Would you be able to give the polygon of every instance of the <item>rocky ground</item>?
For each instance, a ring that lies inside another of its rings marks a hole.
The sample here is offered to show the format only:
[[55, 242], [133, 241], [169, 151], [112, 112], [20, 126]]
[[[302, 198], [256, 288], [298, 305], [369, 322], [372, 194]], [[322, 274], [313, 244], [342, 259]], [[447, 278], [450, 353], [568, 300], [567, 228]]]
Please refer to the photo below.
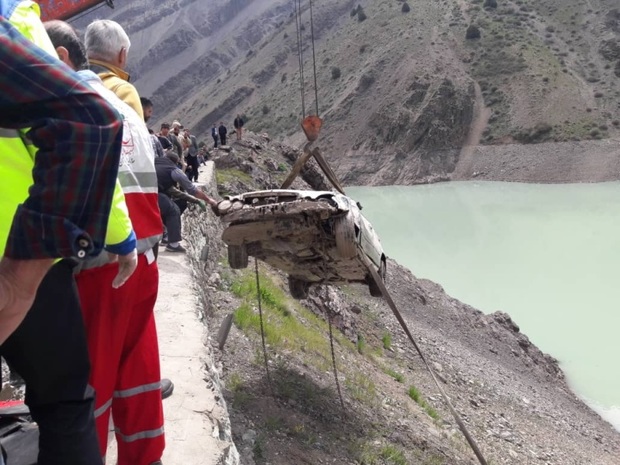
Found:
[[609, 138], [597, 141], [551, 142], [536, 144], [514, 144], [465, 147], [462, 152], [467, 155], [459, 160], [459, 164], [451, 177], [454, 180], [464, 180], [475, 179], [484, 180], [541, 183], [564, 183], [617, 181], [620, 177], [620, 139]]
[[[383, 300], [371, 298], [365, 286], [314, 287], [308, 299], [298, 302], [289, 298], [284, 275], [274, 269], [258, 266], [262, 300], [258, 309], [253, 261], [248, 270], [231, 270], [226, 264], [225, 249], [217, 240], [209, 240], [211, 263], [204, 278], [204, 297], [210, 327], [217, 328], [233, 313], [235, 321], [223, 350], [215, 350], [216, 364], [221, 372], [235, 442], [244, 464], [358, 463], [369, 464], [472, 464], [477, 463], [422, 363]], [[501, 313], [486, 315], [446, 295], [439, 285], [415, 277], [410, 271], [389, 260], [387, 286], [425, 355], [429, 358], [443, 386], [490, 464], [610, 465], [620, 463], [620, 435], [571, 392], [556, 361], [533, 346], [508, 315]], [[231, 150], [214, 152], [220, 195], [260, 188], [277, 187], [300, 152], [251, 133], [242, 143], [234, 143]], [[312, 186], [323, 181], [312, 164], [303, 176]], [[264, 314], [265, 352], [260, 338], [259, 310]], [[210, 233], [216, 237], [222, 227], [214, 217]], [[334, 347], [332, 360], [328, 321], [332, 322]], [[309, 187], [300, 180], [299, 187]]]

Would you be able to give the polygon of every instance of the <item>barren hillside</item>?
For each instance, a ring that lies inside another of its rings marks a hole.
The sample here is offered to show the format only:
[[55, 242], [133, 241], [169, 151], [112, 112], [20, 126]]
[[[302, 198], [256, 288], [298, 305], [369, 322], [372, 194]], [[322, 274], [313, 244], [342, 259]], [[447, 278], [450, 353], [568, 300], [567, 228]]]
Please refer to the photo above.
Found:
[[[548, 146], [536, 147], [532, 143], [614, 138], [620, 136], [620, 9], [614, 0], [422, 0], [411, 2], [392, 0], [363, 1], [341, 0], [318, 0], [313, 3], [313, 25], [310, 21], [309, 2], [302, 2], [301, 31], [304, 72], [304, 101], [306, 113], [316, 111], [311, 34], [314, 30], [319, 114], [326, 120], [319, 143], [347, 184], [407, 184], [449, 178], [458, 164], [463, 144], [479, 142], [467, 137], [480, 114], [485, 118], [479, 129], [481, 144], [494, 146], [494, 157], [512, 157], [503, 150], [504, 143], [529, 144], [528, 153], [546, 157]], [[95, 13], [116, 19], [128, 29], [133, 41], [129, 59], [139, 91], [156, 102], [155, 125], [165, 119], [177, 118], [206, 138], [212, 123], [223, 120], [229, 125], [237, 112], [247, 115], [248, 128], [299, 144], [302, 97], [300, 87], [295, 2], [280, 0], [162, 0], [155, 9], [145, 0], [118, 2], [116, 10], [100, 9]], [[463, 169], [459, 177], [469, 177], [474, 173]]]

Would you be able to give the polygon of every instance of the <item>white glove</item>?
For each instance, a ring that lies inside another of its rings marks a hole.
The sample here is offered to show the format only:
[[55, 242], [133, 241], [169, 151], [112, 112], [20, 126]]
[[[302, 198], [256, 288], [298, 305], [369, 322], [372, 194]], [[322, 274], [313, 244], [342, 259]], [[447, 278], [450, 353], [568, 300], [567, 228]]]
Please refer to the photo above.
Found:
[[118, 261], [119, 265], [119, 269], [117, 274], [112, 283], [112, 287], [116, 289], [126, 283], [137, 267], [138, 261], [138, 256], [137, 251], [134, 247], [133, 251], [125, 255], [116, 255], [110, 254], [110, 261], [113, 262]]

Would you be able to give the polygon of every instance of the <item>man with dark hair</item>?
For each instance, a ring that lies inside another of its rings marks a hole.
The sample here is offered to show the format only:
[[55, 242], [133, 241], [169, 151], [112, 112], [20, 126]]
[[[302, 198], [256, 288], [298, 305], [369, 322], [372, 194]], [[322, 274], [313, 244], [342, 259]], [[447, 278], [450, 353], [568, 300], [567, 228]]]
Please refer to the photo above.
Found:
[[[151, 118], [153, 110], [153, 104], [151, 100], [145, 97], [140, 97], [140, 101], [142, 106], [144, 117], [145, 124]], [[149, 132], [151, 139], [152, 144], [156, 157], [164, 156], [164, 149], [158, 137], [154, 133], [153, 129], [149, 129]]]
[[240, 140], [242, 139], [242, 135], [244, 123], [244, 121], [239, 113], [234, 120], [234, 126], [236, 134], [236, 140]]
[[166, 122], [161, 124], [160, 131], [157, 136], [162, 146], [164, 151], [164, 155], [165, 155], [173, 150], [173, 146], [169, 138], [170, 124]]
[[[122, 140], [122, 122], [114, 108], [53, 57], [54, 50], [37, 16], [31, 17], [30, 1], [26, 6], [30, 11], [6, 10], [11, 2], [0, 2], [0, 128], [0, 172], [4, 181], [0, 184], [0, 244], [4, 252], [0, 266], [0, 353], [26, 382], [26, 403], [39, 428], [39, 465], [101, 465], [102, 460], [98, 445], [93, 415], [93, 390], [88, 384], [89, 362], [82, 318], [73, 275], [73, 263], [100, 254], [104, 245], [119, 164]], [[14, 18], [19, 31], [3, 18], [12, 16], [10, 11], [21, 13]], [[44, 37], [48, 47], [42, 42], [30, 43], [38, 37]]]
[[140, 97], [140, 102], [143, 110], [145, 123], [148, 122], [152, 115], [153, 111], [153, 102], [149, 99], [145, 97]]
[[227, 129], [223, 122], [220, 122], [220, 126], [219, 126], [218, 130], [220, 141], [222, 146], [226, 145], [227, 139]]

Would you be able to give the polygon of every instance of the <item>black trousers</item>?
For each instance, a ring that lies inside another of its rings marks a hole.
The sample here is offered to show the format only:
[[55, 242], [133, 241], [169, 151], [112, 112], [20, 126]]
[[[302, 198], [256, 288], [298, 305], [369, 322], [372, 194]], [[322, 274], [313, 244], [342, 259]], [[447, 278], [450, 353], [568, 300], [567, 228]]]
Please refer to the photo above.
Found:
[[218, 136], [213, 135], [212, 138], [213, 136], [214, 142], [214, 148], [217, 148], [218, 144]]
[[222, 146], [226, 145], [227, 139], [227, 135], [225, 134], [220, 133], [220, 142]]
[[190, 181], [198, 181], [198, 176], [199, 174], [198, 169], [199, 165], [198, 158], [193, 156], [187, 156], [186, 159], [187, 165], [192, 168], [191, 171], [188, 171], [187, 174]]
[[90, 367], [84, 327], [77, 291], [73, 277], [73, 266], [67, 261], [60, 261], [51, 268], [40, 285], [33, 305], [22, 323], [0, 348], [0, 352], [12, 369], [22, 377], [26, 384], [26, 403], [39, 427], [39, 450], [38, 465], [102, 465], [102, 455], [99, 449], [94, 420], [94, 391], [88, 384]]
[[181, 212], [178, 206], [170, 197], [165, 194], [160, 192], [158, 195], [158, 202], [163, 223], [166, 227], [168, 238], [168, 242], [171, 243], [182, 241], [181, 232]]

